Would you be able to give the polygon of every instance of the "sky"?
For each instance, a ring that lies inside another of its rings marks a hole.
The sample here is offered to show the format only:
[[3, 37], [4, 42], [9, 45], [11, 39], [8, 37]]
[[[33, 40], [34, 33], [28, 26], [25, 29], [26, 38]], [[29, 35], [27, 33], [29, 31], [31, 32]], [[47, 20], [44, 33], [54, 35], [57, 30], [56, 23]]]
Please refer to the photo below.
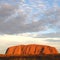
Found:
[[1, 55], [3, 53], [5, 53], [6, 49], [11, 46], [19, 45], [24, 44], [39, 44], [52, 46], [57, 48], [56, 49], [60, 52], [60, 46], [59, 48], [60, 42], [60, 0], [0, 0], [0, 51]]

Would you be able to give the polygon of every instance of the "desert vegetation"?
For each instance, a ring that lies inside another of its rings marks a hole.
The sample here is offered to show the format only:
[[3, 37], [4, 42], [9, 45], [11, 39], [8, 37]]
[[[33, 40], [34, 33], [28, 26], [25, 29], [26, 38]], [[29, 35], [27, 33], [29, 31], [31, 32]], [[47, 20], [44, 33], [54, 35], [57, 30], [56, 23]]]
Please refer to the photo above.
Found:
[[47, 55], [35, 56], [2, 56], [4, 57], [0, 56], [0, 60], [60, 60], [60, 54], [53, 55], [49, 54], [51, 55]]

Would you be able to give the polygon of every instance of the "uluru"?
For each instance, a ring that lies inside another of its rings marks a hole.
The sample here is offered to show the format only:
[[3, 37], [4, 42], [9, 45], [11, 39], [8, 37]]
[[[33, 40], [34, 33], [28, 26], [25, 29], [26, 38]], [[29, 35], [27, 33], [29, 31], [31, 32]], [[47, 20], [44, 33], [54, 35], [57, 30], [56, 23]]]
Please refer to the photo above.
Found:
[[21, 56], [26, 55], [38, 55], [51, 54], [57, 54], [58, 52], [56, 49], [56, 48], [50, 46], [40, 45], [31, 44], [29, 45], [21, 45], [9, 47], [6, 52], [7, 55], [21, 55], [19, 56], [23, 55]]
[[60, 55], [55, 47], [53, 47], [45, 45], [31, 44], [27, 45], [21, 45], [8, 47], [8, 49], [7, 49], [5, 54], [0, 54], [0, 59], [3, 60], [20, 60], [18, 59], [22, 60], [26, 59], [24, 60], [30, 60], [28, 59], [32, 60], [30, 59], [35, 60], [41, 60], [39, 59], [44, 60], [48, 60], [46, 59], [50, 60], [48, 59], [53, 60], [54, 60], [58, 59], [56, 60], [60, 59]]

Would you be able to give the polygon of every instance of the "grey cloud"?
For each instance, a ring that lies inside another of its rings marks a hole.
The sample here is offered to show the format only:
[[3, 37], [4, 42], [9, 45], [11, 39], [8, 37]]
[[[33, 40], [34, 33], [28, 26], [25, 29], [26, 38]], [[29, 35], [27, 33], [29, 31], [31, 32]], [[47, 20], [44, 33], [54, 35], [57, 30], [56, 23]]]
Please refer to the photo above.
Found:
[[51, 33], [43, 34], [39, 35], [39, 34], [35, 37], [42, 38], [60, 38], [60, 32], [55, 32], [57, 33]]
[[60, 40], [49, 39], [47, 40], [44, 41], [53, 42], [60, 42]]
[[[8, 33], [8, 34], [17, 34], [17, 33], [24, 33], [24, 32], [35, 32], [40, 30], [45, 30], [45, 28], [44, 28], [45, 27], [35, 22], [29, 24], [26, 24], [24, 23], [26, 21], [24, 17], [23, 18], [22, 17], [16, 17], [16, 18], [10, 21], [8, 21], [8, 23], [4, 23], [0, 25], [0, 31], [4, 33]], [[3, 26], [1, 27], [1, 26]], [[24, 21], [24, 22], [23, 22]]]
[[18, 7], [14, 6], [10, 5], [12, 4], [4, 3], [6, 4], [1, 4], [0, 13], [0, 21], [2, 21], [3, 19], [3, 21], [8, 18], [8, 17], [14, 13], [14, 10]]
[[[6, 5], [2, 5], [2, 7], [0, 11], [1, 14], [0, 15], [1, 19], [0, 17], [0, 32], [3, 34], [14, 34], [28, 32], [34, 32], [42, 30], [45, 30], [44, 25], [43, 26], [41, 21], [40, 24], [38, 20], [38, 22], [33, 22], [29, 24], [24, 23], [29, 20], [25, 20], [28, 18], [28, 14], [24, 14], [23, 12], [18, 12], [18, 15], [17, 16], [10, 19], [9, 19], [7, 18], [14, 14], [14, 9], [17, 9], [15, 7], [8, 4], [4, 4]], [[8, 19], [8, 21], [4, 23], [5, 19], [6, 21]]]
[[[14, 10], [18, 8], [18, 7], [11, 5], [7, 4], [3, 5], [5, 4], [1, 5], [0, 12], [0, 33], [5, 34], [16, 34], [20, 33], [33, 32], [44, 31], [51, 28], [54, 29], [54, 28], [58, 28], [57, 32], [60, 28], [59, 29], [60, 25], [60, 22], [59, 24], [60, 20], [59, 21], [60, 17], [60, 9], [58, 8], [56, 8], [56, 10], [53, 8], [52, 8], [49, 10], [44, 12], [44, 16], [39, 20], [38, 21], [34, 21], [33, 19], [40, 15], [38, 11], [37, 15], [35, 14], [32, 15], [32, 17], [33, 18], [27, 16], [29, 16], [29, 14], [25, 14], [25, 11], [21, 12], [18, 12], [17, 16], [14, 17], [10, 19], [7, 18], [9, 17], [15, 13], [15, 11]], [[32, 22], [31, 20], [31, 23], [26, 23], [27, 20], [28, 22], [30, 18], [31, 18]], [[50, 37], [52, 37], [56, 36], [53, 32], [54, 36], [52, 36], [52, 33]], [[5, 24], [4, 21], [6, 20], [8, 19], [8, 20]], [[46, 38], [47, 36], [48, 35], [49, 37], [50, 33], [49, 35], [47, 33]], [[60, 34], [56, 35], [59, 37]], [[43, 35], [44, 38], [46, 36], [44, 35]], [[26, 19], [29, 18], [28, 20]], [[20, 9], [21, 9], [21, 8], [20, 7]], [[41, 36], [41, 37], [42, 37], [42, 36]]]
[[[44, 12], [44, 15], [43, 13], [44, 17], [43, 15], [41, 19], [40, 20], [39, 22], [38, 20], [38, 23], [43, 24], [50, 28], [59, 28], [60, 30], [60, 8], [58, 7], [54, 8], [53, 6], [52, 8]], [[34, 15], [33, 14], [33, 18], [37, 19], [35, 18], [40, 15], [39, 13]]]

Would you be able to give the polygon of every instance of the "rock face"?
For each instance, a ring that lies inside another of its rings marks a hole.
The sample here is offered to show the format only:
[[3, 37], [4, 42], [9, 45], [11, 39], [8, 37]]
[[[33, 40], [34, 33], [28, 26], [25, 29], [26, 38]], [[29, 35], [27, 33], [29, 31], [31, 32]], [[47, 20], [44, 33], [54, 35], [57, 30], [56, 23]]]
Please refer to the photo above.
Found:
[[39, 55], [52, 54], [58, 54], [58, 51], [53, 47], [42, 45], [38, 45], [33, 44], [29, 45], [21, 45], [17, 46], [9, 47], [6, 52], [6, 55], [12, 55], [16, 56], [17, 55], [21, 56], [32, 55]]

